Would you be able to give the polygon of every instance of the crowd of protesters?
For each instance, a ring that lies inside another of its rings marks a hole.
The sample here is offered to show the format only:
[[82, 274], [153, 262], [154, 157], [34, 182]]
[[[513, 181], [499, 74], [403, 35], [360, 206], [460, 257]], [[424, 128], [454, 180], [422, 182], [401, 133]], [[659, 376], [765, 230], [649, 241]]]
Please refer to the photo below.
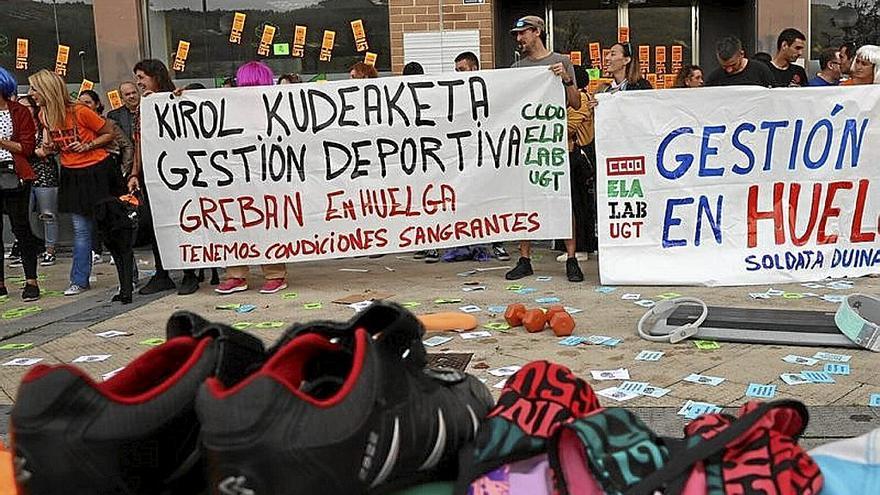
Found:
[[[89, 289], [93, 262], [99, 260], [103, 246], [109, 247], [121, 286], [114, 300], [129, 304], [138, 273], [132, 252], [137, 229], [147, 236], [153, 251], [156, 272], [138, 293], [145, 295], [176, 288], [181, 295], [196, 293], [205, 273], [186, 269], [178, 285], [163, 266], [153, 230], [148, 191], [143, 186], [143, 165], [140, 159], [140, 99], [153, 93], [189, 91], [205, 88], [200, 83], [177, 89], [162, 61], [147, 59], [133, 66], [134, 80], [121, 83], [118, 89], [123, 105], [106, 114], [98, 93], [86, 89], [73, 101], [61, 76], [43, 69], [28, 77], [29, 93], [19, 98], [16, 79], [0, 66], [0, 214], [7, 214], [16, 240], [9, 266], [24, 268], [23, 301], [39, 300], [37, 265], [50, 266], [56, 262], [59, 213], [69, 214], [73, 229], [73, 260], [66, 295], [77, 295]], [[559, 243], [565, 248], [557, 260], [565, 262], [567, 279], [573, 283], [585, 280], [578, 262], [598, 251], [596, 203], [596, 178], [593, 112], [597, 104], [585, 66], [574, 66], [569, 57], [547, 49], [545, 22], [537, 15], [520, 18], [511, 31], [521, 56], [513, 67], [546, 66], [561, 80], [568, 108], [568, 148], [570, 155], [573, 235]], [[748, 57], [741, 41], [730, 36], [716, 43], [717, 68], [707, 74], [699, 65], [684, 65], [676, 76], [675, 88], [754, 85], [766, 88], [880, 84], [880, 46], [869, 45], [857, 48], [850, 42], [820, 52], [818, 73], [811, 80], [797, 61], [804, 58], [807, 37], [796, 29], [786, 29], [778, 37], [775, 55], [760, 52]], [[596, 89], [597, 94], [651, 89], [631, 43], [616, 43], [610, 47], [605, 69], [609, 81]], [[427, 262], [496, 259], [504, 261], [511, 259], [501, 242], [440, 251], [433, 249], [416, 252], [413, 257]], [[234, 77], [224, 80], [224, 86], [261, 86], [302, 83], [298, 74], [275, 75], [267, 65], [254, 60], [241, 66]], [[248, 290], [249, 266], [228, 266], [222, 282], [215, 267], [211, 282], [218, 294], [228, 294]], [[262, 265], [261, 293], [271, 294], [287, 288], [287, 272], [285, 264]], [[533, 274], [530, 242], [519, 243], [519, 260], [505, 277], [513, 281]], [[479, 59], [472, 51], [456, 56], [453, 69], [460, 72], [480, 70]], [[378, 78], [374, 66], [359, 62], [350, 68], [351, 79]], [[42, 241], [31, 232], [29, 218], [32, 207], [44, 225]], [[0, 249], [0, 296], [8, 295], [4, 280], [4, 252]], [[403, 75], [425, 74], [421, 65], [413, 61], [404, 67]]]

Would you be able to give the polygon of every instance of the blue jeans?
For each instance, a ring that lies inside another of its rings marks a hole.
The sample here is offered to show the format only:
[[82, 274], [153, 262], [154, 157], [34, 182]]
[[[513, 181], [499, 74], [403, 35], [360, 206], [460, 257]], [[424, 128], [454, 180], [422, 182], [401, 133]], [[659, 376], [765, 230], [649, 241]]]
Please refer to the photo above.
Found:
[[58, 187], [33, 187], [32, 191], [35, 201], [35, 210], [39, 213], [39, 217], [44, 225], [44, 240], [47, 248], [54, 248], [56, 244], [58, 236], [58, 225], [57, 221], [58, 215]]
[[73, 262], [70, 274], [70, 283], [83, 287], [88, 287], [92, 263], [92, 237], [94, 234], [94, 222], [91, 217], [78, 214], [71, 214], [74, 238], [73, 253]]

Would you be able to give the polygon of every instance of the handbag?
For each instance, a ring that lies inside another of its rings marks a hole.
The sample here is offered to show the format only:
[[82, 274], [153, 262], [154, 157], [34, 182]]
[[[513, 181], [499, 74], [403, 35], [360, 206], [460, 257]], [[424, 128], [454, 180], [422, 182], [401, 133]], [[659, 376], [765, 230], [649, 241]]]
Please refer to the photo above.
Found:
[[0, 163], [0, 191], [19, 191], [22, 185], [22, 181], [14, 170], [14, 162], [4, 162]]

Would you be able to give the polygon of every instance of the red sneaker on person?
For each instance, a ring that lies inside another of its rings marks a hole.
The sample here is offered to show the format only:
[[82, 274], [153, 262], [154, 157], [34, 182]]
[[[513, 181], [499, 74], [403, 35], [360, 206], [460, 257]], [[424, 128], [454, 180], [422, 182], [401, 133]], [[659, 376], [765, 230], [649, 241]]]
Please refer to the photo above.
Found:
[[218, 287], [214, 288], [216, 293], [225, 295], [243, 291], [247, 291], [248, 287], [246, 279], [242, 278], [229, 278], [221, 283]]
[[285, 289], [289, 286], [284, 279], [268, 279], [263, 285], [260, 290], [260, 294], [273, 294]]

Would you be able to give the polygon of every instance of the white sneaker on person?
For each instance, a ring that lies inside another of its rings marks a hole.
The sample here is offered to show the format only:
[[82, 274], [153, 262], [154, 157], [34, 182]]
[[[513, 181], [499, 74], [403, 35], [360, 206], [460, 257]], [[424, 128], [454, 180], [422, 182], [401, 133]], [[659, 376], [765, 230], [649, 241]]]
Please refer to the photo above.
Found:
[[82, 287], [75, 284], [72, 284], [62, 293], [66, 296], [73, 296], [78, 295], [88, 290], [88, 287]]
[[[589, 254], [586, 252], [576, 252], [576, 258], [579, 262], [582, 261], [587, 261], [589, 258]], [[562, 253], [555, 259], [559, 262], [564, 263], [567, 261], [568, 257], [567, 253]]]

